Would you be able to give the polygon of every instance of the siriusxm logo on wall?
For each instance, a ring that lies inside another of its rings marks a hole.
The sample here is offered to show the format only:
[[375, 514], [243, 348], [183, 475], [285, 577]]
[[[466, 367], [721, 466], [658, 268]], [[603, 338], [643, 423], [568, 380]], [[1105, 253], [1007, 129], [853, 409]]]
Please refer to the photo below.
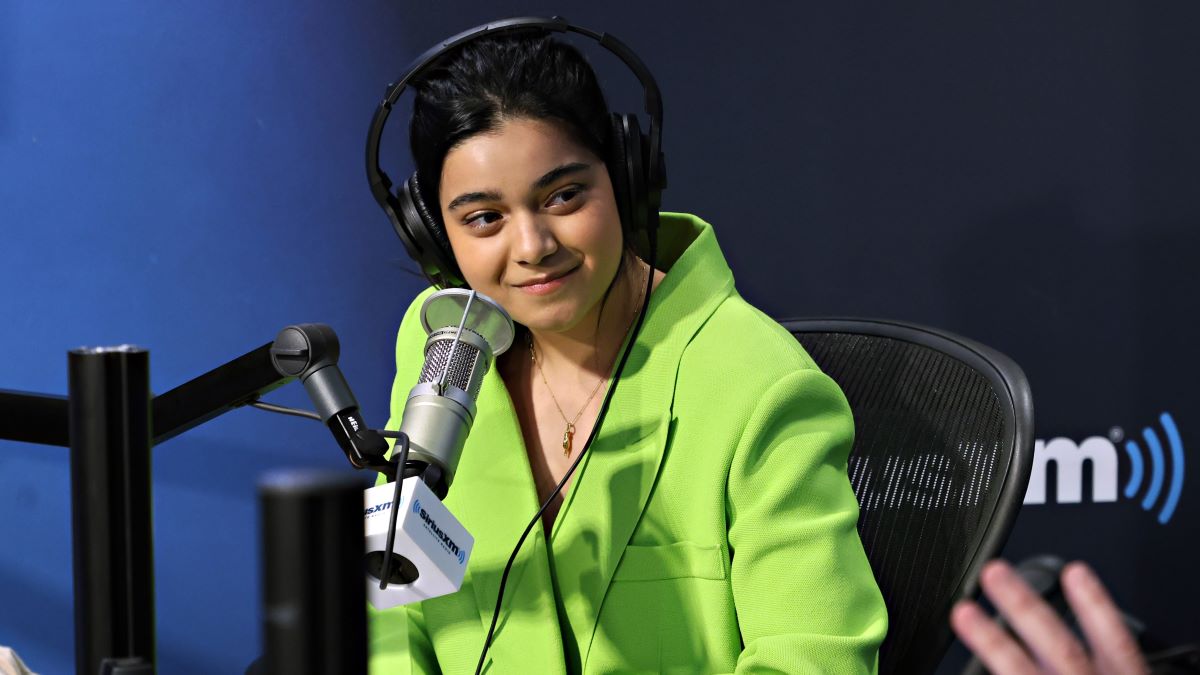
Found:
[[[1065, 438], [1035, 441], [1034, 463], [1023, 504], [1045, 504], [1047, 489], [1047, 465], [1054, 461], [1056, 471], [1055, 502], [1059, 504], [1081, 503], [1083, 494], [1085, 461], [1091, 463], [1091, 496], [1093, 502], [1113, 502], [1118, 500], [1118, 489], [1124, 499], [1138, 502], [1142, 509], [1153, 514], [1160, 524], [1168, 524], [1175, 511], [1182, 493], [1185, 465], [1182, 437], [1171, 415], [1165, 412], [1158, 417], [1159, 427], [1149, 426], [1143, 429], [1140, 438], [1127, 438], [1123, 428], [1113, 428], [1107, 437], [1093, 436], [1078, 442]], [[1122, 487], [1120, 483], [1118, 446], [1122, 447], [1128, 459], [1129, 471]]]

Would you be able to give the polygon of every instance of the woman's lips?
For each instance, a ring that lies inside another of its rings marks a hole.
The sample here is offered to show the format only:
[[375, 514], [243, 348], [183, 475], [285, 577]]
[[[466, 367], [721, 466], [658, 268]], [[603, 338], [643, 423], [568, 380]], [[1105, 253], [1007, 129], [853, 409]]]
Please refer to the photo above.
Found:
[[515, 287], [522, 291], [534, 295], [544, 295], [552, 292], [564, 285], [579, 268], [578, 266], [557, 277], [538, 283], [526, 284]]

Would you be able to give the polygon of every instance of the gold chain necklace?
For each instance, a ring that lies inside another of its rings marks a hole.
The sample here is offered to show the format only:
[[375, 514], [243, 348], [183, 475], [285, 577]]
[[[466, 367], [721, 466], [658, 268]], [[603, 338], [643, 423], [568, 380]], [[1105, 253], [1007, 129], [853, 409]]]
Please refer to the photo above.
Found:
[[[537, 358], [531, 332], [529, 338], [529, 346], [531, 358], [555, 406], [566, 425], [563, 434], [562, 446], [564, 453], [564, 457], [570, 456], [575, 432], [575, 425], [602, 385], [606, 384], [607, 378], [599, 380], [574, 418], [568, 421], [567, 417], [552, 390]], [[635, 301], [630, 323], [626, 330], [627, 335], [640, 308], [640, 302]], [[640, 288], [644, 289], [648, 278], [650, 265], [648, 263], [644, 269], [642, 281]], [[642, 296], [642, 292], [638, 292], [638, 301]]]

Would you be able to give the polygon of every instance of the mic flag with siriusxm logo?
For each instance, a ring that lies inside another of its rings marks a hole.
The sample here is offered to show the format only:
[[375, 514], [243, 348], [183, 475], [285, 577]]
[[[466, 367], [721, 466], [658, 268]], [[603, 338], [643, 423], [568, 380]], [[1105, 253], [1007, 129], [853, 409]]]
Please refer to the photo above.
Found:
[[368, 573], [367, 580], [369, 602], [377, 609], [385, 609], [456, 592], [461, 586], [475, 540], [419, 477], [411, 477], [402, 482], [395, 538], [387, 588], [380, 590], [379, 577], [386, 551], [387, 534], [395, 487], [394, 483], [380, 485], [364, 491], [364, 511]]

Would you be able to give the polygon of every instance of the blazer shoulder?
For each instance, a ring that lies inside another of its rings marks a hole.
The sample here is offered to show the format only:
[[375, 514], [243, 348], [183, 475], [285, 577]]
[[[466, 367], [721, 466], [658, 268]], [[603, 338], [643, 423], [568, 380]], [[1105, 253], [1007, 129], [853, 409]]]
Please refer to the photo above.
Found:
[[721, 303], [692, 339], [684, 353], [684, 358], [709, 364], [716, 369], [715, 375], [722, 377], [735, 377], [741, 380], [757, 380], [756, 374], [768, 381], [774, 381], [784, 373], [799, 370], [820, 370], [816, 364], [797, 339], [780, 324], [746, 301], [735, 292]]
[[419, 293], [412, 301], [406, 310], [398, 328], [395, 346], [395, 354], [398, 373], [410, 371], [415, 363], [418, 370], [423, 364], [424, 355], [422, 347], [427, 336], [421, 323], [420, 310], [427, 298], [435, 292], [435, 288], [431, 286]]

